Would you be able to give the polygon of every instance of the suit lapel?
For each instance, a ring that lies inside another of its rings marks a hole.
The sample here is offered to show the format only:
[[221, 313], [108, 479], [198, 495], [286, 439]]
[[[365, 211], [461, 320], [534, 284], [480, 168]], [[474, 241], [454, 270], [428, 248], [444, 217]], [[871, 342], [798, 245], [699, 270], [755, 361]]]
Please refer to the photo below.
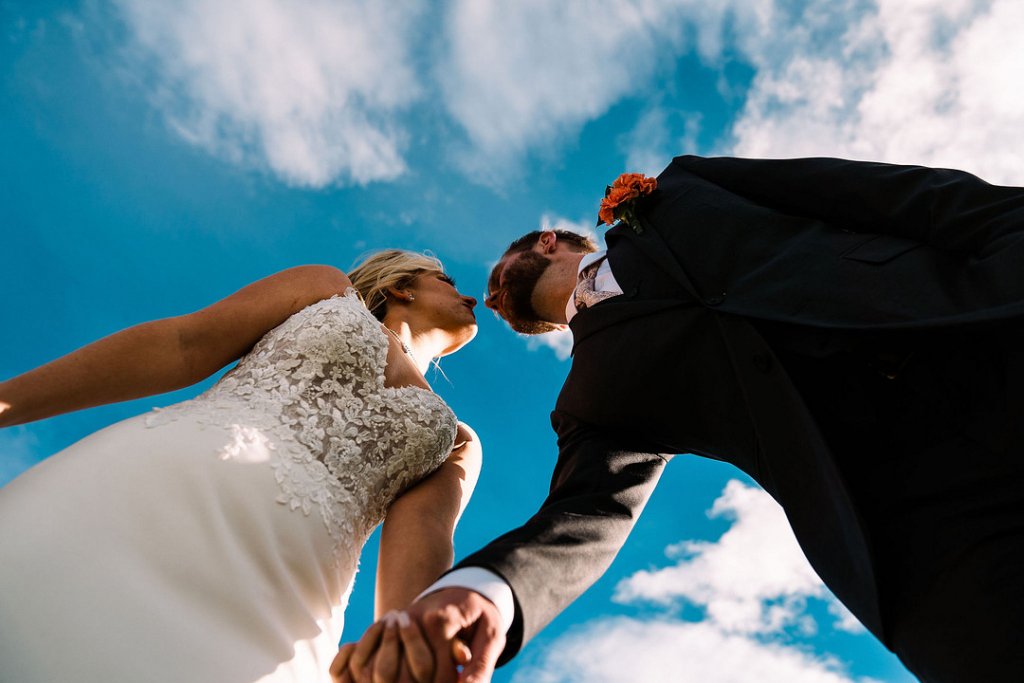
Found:
[[654, 294], [652, 298], [637, 297], [645, 280], [651, 280], [651, 267], [657, 267], [665, 272], [672, 281], [680, 284], [685, 291], [693, 295], [695, 289], [683, 270], [675, 260], [669, 248], [655, 230], [648, 225], [642, 235], [638, 235], [625, 225], [619, 224], [607, 232], [608, 256], [615, 277], [624, 293], [577, 312], [569, 326], [574, 338], [573, 348], [594, 333], [633, 318], [648, 315], [674, 307], [691, 306], [694, 302], [675, 296], [667, 296], [663, 293]]
[[657, 265], [667, 274], [682, 285], [686, 291], [698, 301], [703, 299], [683, 269], [675, 255], [658, 232], [644, 217], [642, 212], [638, 212], [637, 217], [644, 229], [642, 235], [637, 235], [633, 230], [621, 223], [614, 227], [606, 233], [606, 239], [609, 249], [609, 258], [614, 273], [616, 269], [616, 260], [613, 254], [614, 244], [619, 240], [627, 240], [646, 256], [653, 263]]
[[573, 335], [573, 350], [585, 339], [597, 332], [630, 319], [655, 313], [673, 307], [680, 307], [688, 305], [686, 301], [674, 299], [644, 300], [639, 301], [633, 300], [624, 295], [609, 299], [576, 313], [569, 325]]

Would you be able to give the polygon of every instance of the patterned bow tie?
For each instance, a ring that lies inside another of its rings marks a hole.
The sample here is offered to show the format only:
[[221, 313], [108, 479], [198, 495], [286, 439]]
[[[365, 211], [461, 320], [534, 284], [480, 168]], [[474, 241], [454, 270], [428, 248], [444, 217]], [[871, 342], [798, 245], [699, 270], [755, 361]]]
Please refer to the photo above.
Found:
[[604, 291], [596, 291], [595, 284], [597, 273], [602, 262], [600, 260], [586, 268], [580, 273], [578, 283], [574, 295], [574, 302], [578, 311], [594, 305], [608, 298], [616, 296], [616, 292]]

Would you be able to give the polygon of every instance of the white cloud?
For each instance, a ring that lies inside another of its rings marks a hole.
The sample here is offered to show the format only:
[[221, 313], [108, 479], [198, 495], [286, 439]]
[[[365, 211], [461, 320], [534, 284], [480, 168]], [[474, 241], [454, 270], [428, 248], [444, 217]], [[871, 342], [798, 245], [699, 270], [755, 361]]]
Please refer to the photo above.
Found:
[[[716, 542], [688, 541], [668, 547], [668, 554], [679, 559], [673, 567], [635, 573], [617, 585], [615, 600], [621, 603], [649, 602], [665, 608], [665, 613], [650, 620], [622, 617], [593, 620], [548, 644], [536, 657], [538, 662], [521, 670], [513, 681], [535, 681], [539, 683], [579, 682], [671, 681], [675, 683], [791, 682], [836, 683], [853, 681], [833, 656], [813, 652], [806, 646], [819, 627], [806, 608], [808, 599], [830, 600], [829, 611], [836, 619], [833, 629], [866, 634], [848, 611], [833, 599], [804, 559], [780, 507], [764, 491], [730, 480], [708, 514], [733, 520], [731, 526]], [[682, 599], [702, 609], [706, 617], [697, 623], [673, 617], [673, 605]]]
[[577, 221], [573, 221], [569, 219], [552, 214], [545, 214], [541, 217], [539, 229], [543, 231], [552, 230], [565, 230], [573, 232], [589, 237], [599, 244], [602, 240], [595, 229], [597, 210], [595, 207], [593, 220], [582, 219]]
[[0, 432], [0, 487], [40, 460], [38, 453], [38, 439], [26, 426], [16, 426]]
[[568, 360], [571, 354], [573, 343], [573, 338], [570, 330], [565, 329], [538, 335], [524, 336], [527, 343], [527, 348], [532, 351], [546, 348], [551, 350], [559, 360]]
[[832, 625], [834, 629], [854, 634], [861, 634], [866, 632], [865, 628], [854, 615], [850, 612], [848, 608], [837, 600], [831, 600], [828, 605], [828, 612], [836, 618]]
[[[391, 179], [404, 172], [410, 105], [434, 101], [466, 135], [456, 157], [485, 183], [503, 179], [528, 152], [552, 153], [585, 126], [631, 96], [649, 102], [634, 129], [619, 140], [629, 169], [655, 173], [676, 153], [695, 150], [700, 117], [664, 108], [655, 79], [674, 70], [677, 57], [691, 50], [711, 69], [738, 58], [756, 72], [722, 152], [753, 156], [833, 155], [968, 168], [996, 182], [1021, 183], [1018, 161], [1024, 151], [1018, 123], [1024, 116], [1024, 90], [1016, 86], [1024, 70], [1024, 5], [1014, 0], [721, 0], [565, 0], [455, 0], [436, 10], [420, 0], [399, 5], [341, 0], [254, 0], [242, 8], [225, 0], [115, 0], [129, 37], [130, 68], [181, 138], [223, 158], [270, 170], [289, 183], [313, 187]], [[423, 53], [431, 64], [418, 68], [413, 53]]]
[[[1024, 90], [1017, 86], [1024, 74], [1024, 43], [1016, 39], [1024, 29], [1024, 5], [1014, 0], [815, 0], [799, 3], [778, 0], [724, 0], [718, 3], [659, 3], [661, 19], [688, 23], [696, 50], [707, 66], [716, 67], [728, 54], [747, 63], [756, 71], [743, 107], [732, 124], [731, 136], [716, 153], [772, 157], [825, 155], [964, 168], [995, 182], [1019, 185], [1024, 177], [1018, 161], [1024, 153], [1024, 139], [1017, 133], [1024, 114]], [[680, 140], [670, 137], [669, 111], [653, 107], [643, 114], [623, 144], [630, 168], [657, 170], [670, 157], [693, 147], [692, 132]], [[668, 60], [690, 46], [675, 39], [670, 50], [660, 45], [661, 57]]]
[[397, 177], [406, 168], [401, 152], [405, 135], [395, 119], [420, 93], [409, 55], [413, 26], [422, 10], [422, 3], [366, 3], [353, 0], [253, 0], [242, 5], [224, 0], [184, 0], [168, 3], [151, 0], [114, 0], [128, 33], [127, 67], [145, 87], [174, 130], [187, 141], [226, 159], [271, 171], [289, 184], [318, 187], [335, 182], [363, 183]]
[[[1024, 152], [1024, 139], [1017, 133], [1024, 114], [1024, 92], [1017, 86], [1024, 74], [1024, 43], [1016, 39], [1024, 29], [1024, 6], [1014, 0], [880, 0], [865, 9], [864, 3], [818, 0], [808, 4], [799, 22], [776, 24], [772, 33], [787, 50], [752, 39], [743, 46], [758, 71], [745, 108], [734, 125], [734, 153], [750, 156], [797, 156], [821, 154], [965, 168], [995, 182], [1019, 184], [1024, 177], [1018, 161]], [[821, 24], [832, 31], [840, 18], [849, 23], [825, 41], [826, 33], [806, 29]]]
[[640, 621], [635, 619], [615, 618], [592, 623], [557, 640], [547, 648], [537, 665], [521, 668], [513, 679], [514, 683], [624, 683], [638, 681], [653, 683], [761, 683], [852, 683], [853, 679], [846, 675], [834, 660], [815, 656], [795, 648], [753, 640], [743, 636], [725, 633], [709, 624], [672, 621]]
[[[669, 122], [670, 113], [660, 107], [652, 107], [639, 118], [634, 128], [620, 138], [620, 147], [626, 155], [624, 168], [631, 172], [636, 172], [656, 177], [668, 164], [672, 156], [679, 154], [690, 154], [697, 153], [697, 138], [701, 130], [702, 116], [698, 113], [683, 115], [683, 137], [672, 139]], [[668, 149], [673, 151], [667, 154]]]
[[710, 622], [725, 632], [756, 634], [773, 633], [793, 624], [804, 629], [811, 626], [803, 620], [806, 598], [825, 599], [829, 594], [798, 546], [781, 507], [763, 491], [732, 480], [710, 510], [710, 516], [733, 519], [732, 526], [718, 541], [685, 541], [666, 550], [670, 556], [679, 558], [675, 566], [637, 573], [617, 585], [615, 599], [619, 602], [647, 601], [663, 605], [682, 599], [705, 609]]
[[604, 114], [612, 105], [624, 97], [649, 90], [660, 60], [678, 53], [683, 42], [683, 16], [688, 7], [699, 5], [695, 0], [637, 0], [631, 3], [612, 0], [568, 0], [559, 3], [540, 0], [457, 0], [450, 5], [445, 30], [445, 50], [436, 73], [447, 109], [469, 137], [473, 150], [466, 163], [482, 172], [512, 164], [521, 153], [559, 142], [562, 137], [574, 134], [587, 122]]

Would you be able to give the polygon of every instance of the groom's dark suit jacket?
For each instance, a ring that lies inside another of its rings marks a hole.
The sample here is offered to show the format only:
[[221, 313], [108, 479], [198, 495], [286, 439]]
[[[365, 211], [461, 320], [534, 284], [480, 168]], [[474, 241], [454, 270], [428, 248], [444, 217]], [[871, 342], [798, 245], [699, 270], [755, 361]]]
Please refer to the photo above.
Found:
[[885, 642], [884, 602], [880, 601], [871, 539], [858, 502], [794, 380], [780, 362], [780, 346], [807, 344], [807, 335], [833, 334], [843, 343], [865, 331], [961, 329], [1024, 316], [1024, 190], [993, 186], [963, 172], [828, 159], [773, 160], [679, 157], [658, 178], [658, 189], [638, 207], [642, 234], [620, 225], [607, 233], [608, 259], [624, 293], [580, 312], [571, 322], [574, 344], [572, 367], [552, 414], [560, 451], [548, 498], [533, 518], [458, 564], [485, 567], [504, 577], [513, 589], [517, 611], [502, 661], [506, 660], [604, 572], [627, 537], [672, 453], [694, 453], [730, 462], [751, 476], [781, 504], [809, 561], [827, 585], [873, 633]]

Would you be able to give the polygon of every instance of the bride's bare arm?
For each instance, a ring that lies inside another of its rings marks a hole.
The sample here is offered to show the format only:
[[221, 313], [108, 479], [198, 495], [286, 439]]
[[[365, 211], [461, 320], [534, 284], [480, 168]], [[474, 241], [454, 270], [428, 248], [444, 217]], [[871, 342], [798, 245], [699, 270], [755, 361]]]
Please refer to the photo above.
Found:
[[113, 334], [40, 367], [0, 383], [0, 427], [20, 424], [80, 409], [162, 393], [191, 385], [207, 377], [244, 354], [267, 332], [306, 306], [344, 291], [351, 284], [344, 272], [329, 266], [312, 265], [292, 268], [264, 278], [201, 310], [190, 314], [143, 323]]
[[[378, 560], [375, 602], [376, 621], [359, 642], [342, 645], [329, 670], [335, 683], [352, 683], [372, 678], [376, 681], [434, 680], [433, 672], [438, 666], [419, 626], [404, 616], [395, 626], [387, 627], [393, 611], [406, 607], [445, 570], [451, 566], [454, 554], [452, 535], [478, 478], [482, 457], [482, 450], [477, 436], [468, 426], [460, 423], [454, 451], [438, 470], [395, 500], [389, 508], [382, 530]], [[456, 639], [452, 651], [453, 662], [469, 662], [469, 649]]]
[[470, 498], [478, 477], [482, 458], [482, 451], [478, 437], [468, 426], [460, 423], [455, 448], [445, 463], [435, 472], [399, 497], [390, 507], [382, 529], [376, 583], [375, 610], [377, 619], [390, 610], [404, 608], [452, 564], [454, 552], [452, 538], [457, 522]]

